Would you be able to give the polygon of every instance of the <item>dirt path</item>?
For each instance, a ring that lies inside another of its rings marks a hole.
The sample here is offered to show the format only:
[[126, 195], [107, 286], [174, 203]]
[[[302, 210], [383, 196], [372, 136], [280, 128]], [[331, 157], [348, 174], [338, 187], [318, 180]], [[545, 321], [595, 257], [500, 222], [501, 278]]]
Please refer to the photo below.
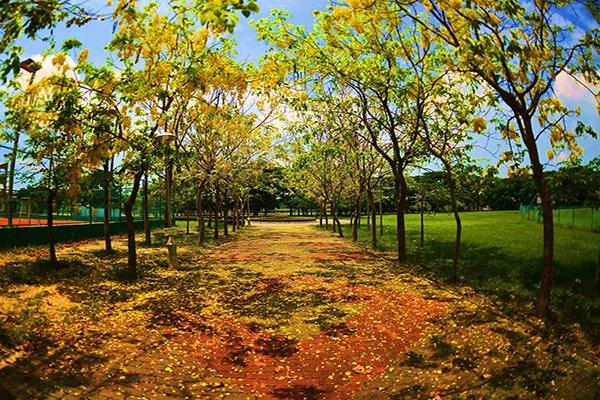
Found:
[[146, 248], [141, 251], [142, 262], [154, 265], [139, 282], [126, 284], [115, 280], [109, 269], [91, 269], [101, 258], [103, 265], [123, 263], [123, 242], [116, 256], [106, 257], [86, 246], [63, 248], [60, 256], [78, 259], [85, 273], [26, 285], [13, 283], [3, 298], [2, 312], [28, 298], [39, 302], [35, 311], [45, 317], [40, 340], [48, 343], [0, 370], [0, 383], [17, 398], [95, 399], [172, 398], [285, 399], [546, 398], [593, 399], [600, 395], [600, 368], [554, 344], [543, 341], [529, 325], [518, 323], [491, 310], [486, 304], [430, 285], [430, 281], [397, 271], [395, 267], [349, 243], [304, 223], [261, 223], [205, 253], [191, 244], [180, 244], [181, 271], [164, 269], [164, 248]]

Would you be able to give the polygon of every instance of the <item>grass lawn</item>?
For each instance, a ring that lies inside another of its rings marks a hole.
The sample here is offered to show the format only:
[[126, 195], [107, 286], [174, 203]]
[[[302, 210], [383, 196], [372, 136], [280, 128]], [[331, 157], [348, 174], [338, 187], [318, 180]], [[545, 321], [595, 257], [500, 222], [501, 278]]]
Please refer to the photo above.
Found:
[[[592, 208], [563, 208], [563, 209], [554, 209], [554, 221], [555, 225], [566, 227], [600, 232], [600, 210], [596, 210]], [[530, 210], [522, 213], [522, 215], [533, 221], [541, 222], [541, 213], [537, 210]]]
[[[541, 273], [542, 239], [542, 224], [522, 218], [518, 211], [496, 211], [492, 212], [462, 212], [463, 230], [462, 253], [460, 268], [461, 279], [475, 288], [503, 298], [528, 301], [537, 298]], [[583, 321], [600, 322], [600, 299], [591, 297], [590, 291], [600, 250], [600, 233], [555, 227], [555, 287], [553, 293], [553, 306]], [[410, 260], [436, 275], [447, 278], [450, 274], [451, 261], [455, 227], [453, 217], [449, 214], [425, 215], [425, 246], [420, 248], [420, 215], [406, 215], [408, 249]], [[395, 215], [384, 216], [384, 235], [379, 240], [380, 249], [395, 251]], [[359, 241], [367, 245], [371, 244], [369, 233], [364, 219], [359, 234]], [[346, 236], [350, 236], [351, 228], [346, 224], [345, 229]]]

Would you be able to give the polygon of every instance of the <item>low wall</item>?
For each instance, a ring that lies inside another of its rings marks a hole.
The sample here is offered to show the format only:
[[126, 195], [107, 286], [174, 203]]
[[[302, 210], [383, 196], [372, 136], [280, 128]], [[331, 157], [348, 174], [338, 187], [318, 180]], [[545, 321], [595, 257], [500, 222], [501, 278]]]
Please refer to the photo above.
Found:
[[[46, 244], [48, 240], [48, 230], [46, 226], [34, 226], [30, 227], [22, 227], [0, 228], [0, 249], [15, 247], [21, 247]], [[91, 224], [65, 225], [53, 226], [54, 234], [57, 243], [75, 241], [94, 238], [99, 238], [104, 236], [104, 226], [101, 222]], [[126, 222], [110, 222], [111, 234], [119, 234], [126, 233]], [[164, 227], [164, 222], [161, 220], [151, 220], [150, 224], [152, 228]], [[144, 226], [143, 221], [135, 221], [136, 230], [142, 230]]]

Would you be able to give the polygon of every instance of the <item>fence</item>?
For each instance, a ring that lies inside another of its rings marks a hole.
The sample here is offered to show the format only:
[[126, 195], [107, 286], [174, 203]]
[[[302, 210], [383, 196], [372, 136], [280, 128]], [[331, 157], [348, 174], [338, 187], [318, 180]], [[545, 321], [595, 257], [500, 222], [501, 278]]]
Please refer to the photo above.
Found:
[[[592, 207], [573, 207], [571, 208], [556, 208], [553, 213], [554, 219], [554, 225], [564, 227], [575, 229], [588, 230], [595, 232], [600, 232], [600, 209], [596, 209]], [[529, 220], [540, 222], [542, 221], [541, 207], [536, 205], [537, 206], [521, 206], [520, 211], [521, 215]]]
[[[0, 249], [15, 247], [21, 247], [46, 244], [48, 241], [48, 228], [45, 226], [33, 226], [31, 227], [20, 227], [4, 228], [0, 229]], [[104, 233], [104, 225], [100, 223], [94, 223], [92, 224], [54, 226], [54, 234], [56, 243], [103, 237]], [[126, 232], [126, 222], [114, 222], [110, 224], [111, 234], [121, 234]], [[158, 228], [163, 226], [164, 222], [161, 220], [151, 220], [149, 225], [153, 228]], [[142, 230], [144, 226], [144, 221], [135, 221], [136, 230]]]
[[[67, 225], [99, 222], [103, 222], [105, 213], [102, 189], [94, 189], [92, 198], [85, 204], [72, 204], [67, 198], [55, 203], [54, 221], [56, 225]], [[41, 192], [33, 196], [13, 197], [12, 202], [12, 226], [37, 226], [46, 225], [46, 210], [45, 193]], [[118, 187], [111, 192], [110, 217], [110, 222], [123, 222], [125, 218], [123, 208], [123, 202], [129, 195], [130, 189]], [[149, 213], [151, 218], [156, 219], [162, 218], [164, 211], [164, 203], [162, 197], [153, 195], [149, 197]], [[9, 227], [8, 214], [8, 205], [6, 199], [0, 202], [0, 227]], [[142, 217], [142, 196], [138, 194], [133, 211], [135, 219]]]

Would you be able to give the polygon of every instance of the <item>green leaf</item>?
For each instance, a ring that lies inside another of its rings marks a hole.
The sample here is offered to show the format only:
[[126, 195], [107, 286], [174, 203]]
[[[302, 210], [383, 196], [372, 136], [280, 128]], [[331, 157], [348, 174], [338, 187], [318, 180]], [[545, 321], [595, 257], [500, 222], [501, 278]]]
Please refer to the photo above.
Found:
[[590, 126], [580, 121], [578, 121], [576, 129], [576, 132], [577, 136], [585, 136], [587, 135], [593, 137], [591, 138], [597, 139], [598, 137], [597, 132]]
[[73, 49], [77, 49], [81, 47], [83, 45], [82, 44], [78, 39], [74, 38], [69, 38], [64, 41], [62, 46], [62, 50], [66, 52]]
[[12, 70], [14, 75], [16, 75], [19, 73], [20, 69], [20, 60], [18, 56], [16, 55], [14, 55], [11, 61]]

